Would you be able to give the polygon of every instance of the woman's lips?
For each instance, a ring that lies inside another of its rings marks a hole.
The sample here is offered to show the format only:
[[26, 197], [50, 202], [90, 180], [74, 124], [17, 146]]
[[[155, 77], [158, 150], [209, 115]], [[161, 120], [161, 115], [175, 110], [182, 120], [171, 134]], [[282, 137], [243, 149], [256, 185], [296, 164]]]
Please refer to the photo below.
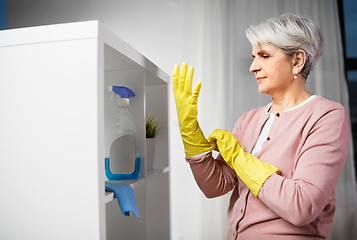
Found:
[[260, 83], [261, 82], [265, 79], [267, 78], [263, 77], [256, 77], [257, 81], [257, 83]]

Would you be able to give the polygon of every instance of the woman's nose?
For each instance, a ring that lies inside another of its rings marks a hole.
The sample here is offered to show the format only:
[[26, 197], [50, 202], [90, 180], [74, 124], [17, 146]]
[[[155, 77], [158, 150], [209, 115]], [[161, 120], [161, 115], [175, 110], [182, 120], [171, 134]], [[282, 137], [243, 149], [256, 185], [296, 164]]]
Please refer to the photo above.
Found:
[[258, 62], [257, 64], [256, 59], [253, 59], [253, 61], [250, 66], [249, 71], [253, 73], [257, 71], [259, 71], [260, 68]]

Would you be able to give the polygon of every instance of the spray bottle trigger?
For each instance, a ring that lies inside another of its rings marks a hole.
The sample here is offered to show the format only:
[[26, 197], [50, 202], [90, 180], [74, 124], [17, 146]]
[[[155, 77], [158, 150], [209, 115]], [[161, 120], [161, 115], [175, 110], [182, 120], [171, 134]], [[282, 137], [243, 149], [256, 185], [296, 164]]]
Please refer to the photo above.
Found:
[[107, 104], [111, 101], [115, 94], [116, 93], [112, 92], [111, 95], [110, 99], [108, 100]]
[[108, 105], [111, 100], [112, 100], [116, 93], [113, 91], [113, 86], [108, 86], [108, 91], [111, 92], [111, 96], [107, 103]]

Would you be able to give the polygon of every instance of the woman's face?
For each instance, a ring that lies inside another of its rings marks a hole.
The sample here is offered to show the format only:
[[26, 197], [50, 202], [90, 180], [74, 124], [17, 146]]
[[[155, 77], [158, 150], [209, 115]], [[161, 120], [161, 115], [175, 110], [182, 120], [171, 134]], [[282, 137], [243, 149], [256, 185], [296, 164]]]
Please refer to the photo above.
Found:
[[280, 96], [288, 91], [292, 84], [294, 79], [293, 68], [293, 61], [289, 59], [287, 55], [278, 48], [270, 44], [266, 43], [260, 43], [257, 47], [253, 47], [252, 55], [254, 59], [251, 65], [249, 70], [254, 73], [258, 83], [259, 87], [259, 92], [265, 94], [273, 96]]

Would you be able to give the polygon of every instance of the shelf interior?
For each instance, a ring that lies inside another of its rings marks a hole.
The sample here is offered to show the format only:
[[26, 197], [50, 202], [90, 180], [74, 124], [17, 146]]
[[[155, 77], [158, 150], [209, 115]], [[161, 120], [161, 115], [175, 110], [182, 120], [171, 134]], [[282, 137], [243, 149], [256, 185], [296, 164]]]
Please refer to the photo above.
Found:
[[[152, 179], [158, 176], [169, 172], [169, 167], [166, 167], [166, 168], [158, 170], [154, 169], [156, 170], [147, 171], [147, 175], [146, 177], [135, 180], [123, 180], [119, 182], [128, 184], [134, 189], [146, 183]], [[115, 199], [114, 193], [106, 191], [105, 194], [105, 203], [108, 203], [114, 199]]]

